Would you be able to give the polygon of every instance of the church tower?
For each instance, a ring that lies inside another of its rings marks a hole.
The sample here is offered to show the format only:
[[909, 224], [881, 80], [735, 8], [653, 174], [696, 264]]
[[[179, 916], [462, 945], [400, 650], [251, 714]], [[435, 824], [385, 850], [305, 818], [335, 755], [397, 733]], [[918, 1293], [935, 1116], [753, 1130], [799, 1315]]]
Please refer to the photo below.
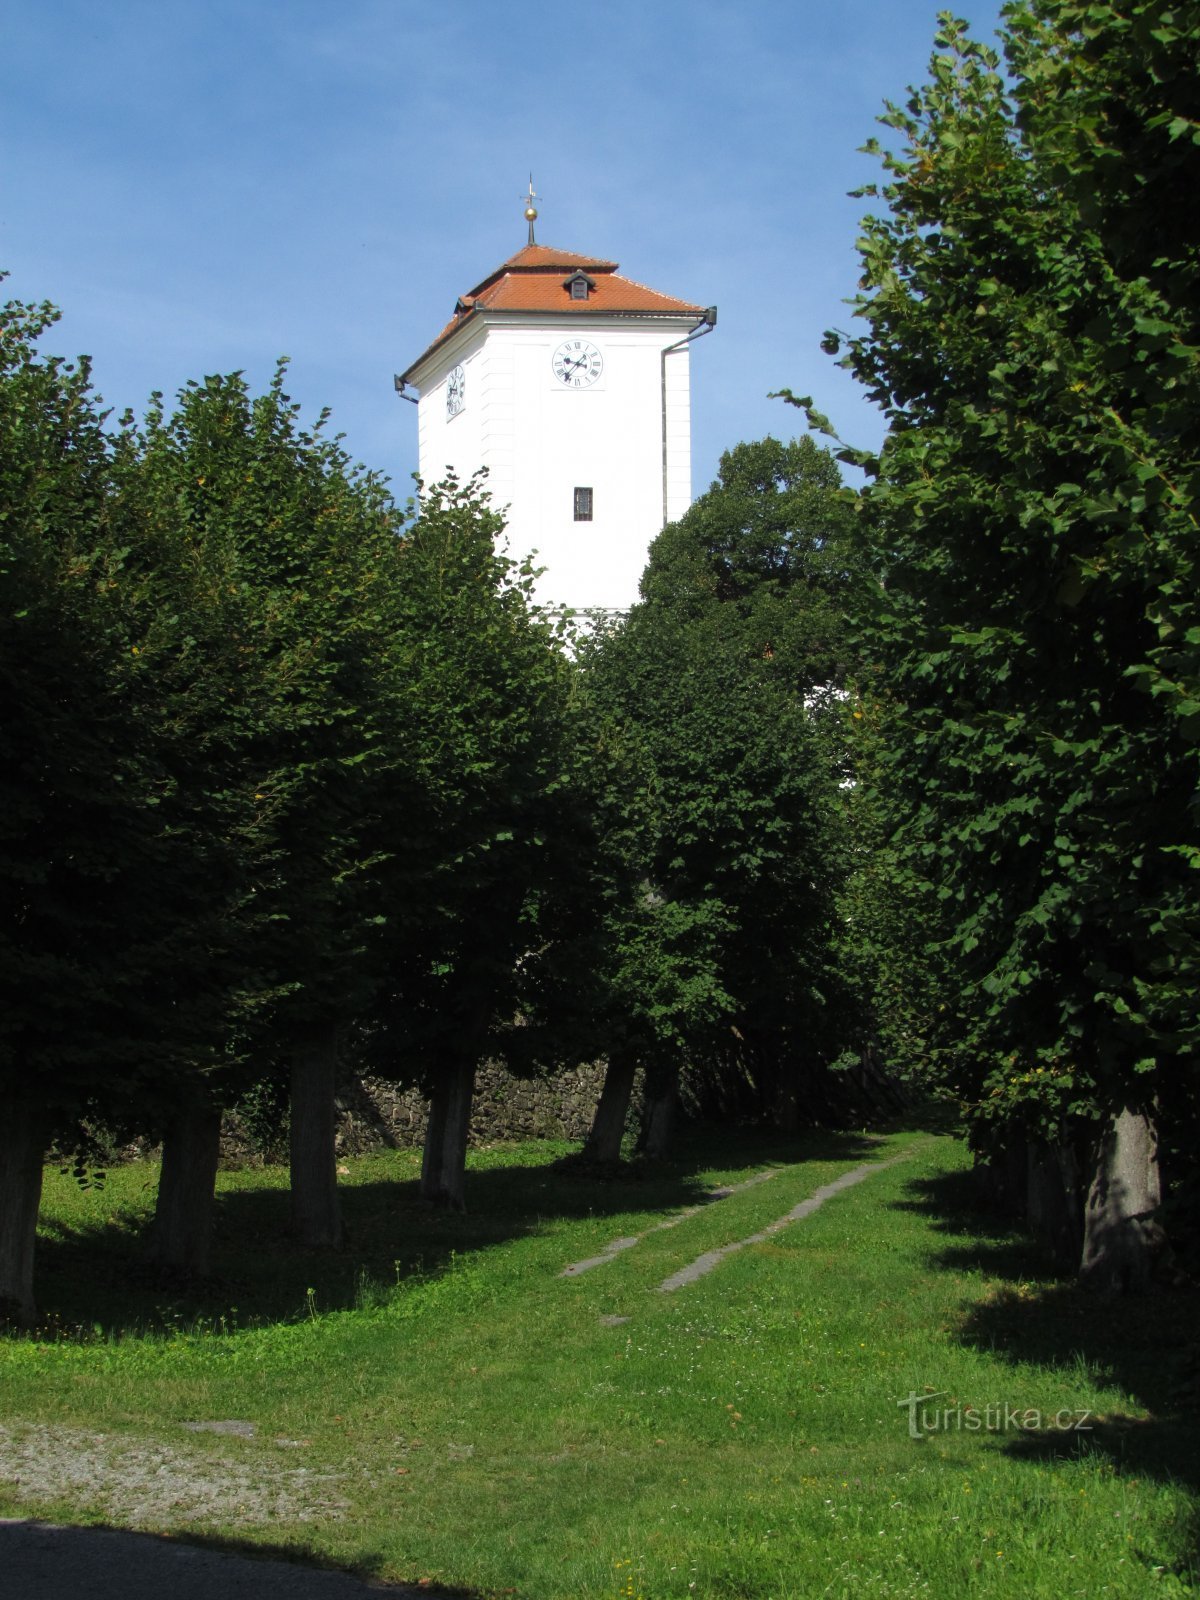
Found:
[[541, 604], [572, 609], [624, 610], [634, 603], [649, 544], [666, 522], [677, 519], [691, 503], [690, 343], [715, 325], [717, 311], [656, 291], [617, 273], [618, 263], [535, 243], [532, 184], [525, 212], [530, 237], [524, 247], [457, 300], [451, 321], [396, 381], [400, 393], [418, 389], [419, 471], [424, 482], [435, 483], [452, 469], [462, 481], [484, 467], [493, 504], [506, 517], [510, 550], [517, 557], [532, 553], [545, 570], [535, 594]]

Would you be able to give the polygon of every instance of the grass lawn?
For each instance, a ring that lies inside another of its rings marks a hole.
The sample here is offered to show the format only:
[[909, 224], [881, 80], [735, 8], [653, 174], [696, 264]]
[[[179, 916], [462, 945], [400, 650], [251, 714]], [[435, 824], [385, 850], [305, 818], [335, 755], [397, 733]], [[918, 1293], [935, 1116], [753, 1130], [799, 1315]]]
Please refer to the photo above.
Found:
[[[816, 1134], [786, 1142], [756, 1133], [693, 1134], [663, 1174], [602, 1183], [551, 1166], [567, 1147], [543, 1142], [473, 1154], [466, 1217], [428, 1216], [415, 1202], [416, 1155], [401, 1151], [343, 1163], [350, 1244], [342, 1257], [309, 1258], [287, 1245], [285, 1175], [273, 1169], [222, 1174], [215, 1283], [203, 1301], [167, 1295], [139, 1272], [136, 1247], [158, 1175], [149, 1165], [114, 1170], [103, 1190], [80, 1192], [68, 1177], [48, 1175], [38, 1272], [47, 1328], [0, 1341], [0, 1512], [170, 1531], [309, 1558], [383, 1577], [523, 1600], [913, 1596], [1176, 1596], [1195, 1593], [1197, 1446], [1185, 1355], [1200, 1305], [1182, 1292], [1128, 1305], [1095, 1301], [1050, 1278], [1033, 1249], [972, 1211], [961, 1143], [911, 1128], [882, 1137]], [[903, 1158], [670, 1294], [657, 1285], [705, 1252], [760, 1231], [841, 1172], [900, 1154]], [[735, 1183], [777, 1164], [778, 1174], [656, 1229], [716, 1184]], [[639, 1242], [573, 1278], [561, 1271], [635, 1235]], [[252, 1423], [240, 1432], [190, 1431], [185, 1423]]]

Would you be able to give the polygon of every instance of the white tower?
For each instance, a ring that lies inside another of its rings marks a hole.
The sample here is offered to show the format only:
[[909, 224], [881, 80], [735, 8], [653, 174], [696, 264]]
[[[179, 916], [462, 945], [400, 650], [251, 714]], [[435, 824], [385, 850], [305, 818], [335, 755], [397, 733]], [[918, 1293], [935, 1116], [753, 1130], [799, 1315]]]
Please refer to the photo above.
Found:
[[545, 572], [536, 590], [539, 603], [573, 609], [625, 609], [635, 601], [649, 544], [664, 524], [683, 514], [691, 500], [689, 344], [716, 324], [716, 311], [658, 292], [617, 274], [617, 263], [535, 244], [532, 184], [525, 212], [529, 225], [529, 243], [457, 301], [451, 321], [396, 381], [402, 394], [410, 384], [418, 389], [419, 476], [432, 485], [452, 469], [462, 481], [484, 467], [493, 504], [506, 518], [511, 552], [519, 557], [534, 551]]

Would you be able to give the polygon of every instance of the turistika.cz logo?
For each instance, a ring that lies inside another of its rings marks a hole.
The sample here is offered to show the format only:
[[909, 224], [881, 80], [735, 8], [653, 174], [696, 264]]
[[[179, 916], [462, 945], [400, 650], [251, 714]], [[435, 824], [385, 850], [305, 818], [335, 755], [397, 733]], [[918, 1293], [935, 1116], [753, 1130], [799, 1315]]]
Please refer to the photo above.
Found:
[[966, 1432], [1006, 1433], [1011, 1432], [1041, 1433], [1048, 1432], [1091, 1431], [1091, 1411], [1080, 1408], [1064, 1408], [1054, 1412], [1045, 1412], [1038, 1408], [1016, 1406], [1009, 1402], [995, 1402], [982, 1406], [966, 1406], [957, 1401], [945, 1407], [934, 1404], [949, 1395], [949, 1391], [912, 1393], [897, 1402], [898, 1408], [908, 1410], [908, 1430], [911, 1438], [920, 1439], [935, 1433]]

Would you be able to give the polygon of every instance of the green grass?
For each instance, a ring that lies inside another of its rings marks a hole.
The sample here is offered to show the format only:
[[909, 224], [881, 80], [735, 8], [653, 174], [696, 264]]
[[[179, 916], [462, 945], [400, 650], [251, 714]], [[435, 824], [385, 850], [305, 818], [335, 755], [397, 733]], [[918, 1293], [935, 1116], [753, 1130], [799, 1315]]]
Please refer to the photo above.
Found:
[[[203, 1300], [167, 1296], [137, 1271], [135, 1241], [153, 1194], [153, 1168], [118, 1169], [98, 1194], [49, 1178], [40, 1272], [48, 1329], [0, 1343], [5, 1417], [190, 1450], [198, 1461], [277, 1471], [289, 1439], [286, 1465], [334, 1475], [345, 1512], [301, 1523], [209, 1520], [198, 1531], [391, 1577], [531, 1600], [690, 1596], [756, 1597], [1181, 1595], [1195, 1592], [1196, 1421], [1173, 1391], [1198, 1309], [1194, 1295], [1108, 1306], [1050, 1279], [1032, 1248], [972, 1211], [959, 1142], [903, 1130], [876, 1144], [860, 1136], [815, 1135], [786, 1143], [744, 1133], [696, 1136], [663, 1174], [601, 1183], [550, 1166], [565, 1147], [546, 1144], [479, 1152], [472, 1158], [466, 1218], [431, 1217], [416, 1206], [413, 1155], [398, 1152], [343, 1163], [351, 1246], [342, 1258], [309, 1258], [285, 1245], [283, 1174], [269, 1169], [222, 1176], [216, 1282]], [[749, 1235], [846, 1168], [911, 1147], [914, 1154], [670, 1296], [655, 1286], [704, 1250]], [[938, 1406], [1090, 1411], [1090, 1433], [949, 1429], [911, 1440], [899, 1399], [937, 1390]], [[560, 1270], [692, 1202], [710, 1183], [745, 1176], [778, 1161], [780, 1176], [709, 1207], [574, 1280]], [[37, 1512], [78, 1521], [122, 1518], [79, 1497], [38, 1501]], [[255, 1439], [184, 1434], [187, 1419], [251, 1419]], [[29, 1515], [31, 1504], [0, 1479], [0, 1508]]]

